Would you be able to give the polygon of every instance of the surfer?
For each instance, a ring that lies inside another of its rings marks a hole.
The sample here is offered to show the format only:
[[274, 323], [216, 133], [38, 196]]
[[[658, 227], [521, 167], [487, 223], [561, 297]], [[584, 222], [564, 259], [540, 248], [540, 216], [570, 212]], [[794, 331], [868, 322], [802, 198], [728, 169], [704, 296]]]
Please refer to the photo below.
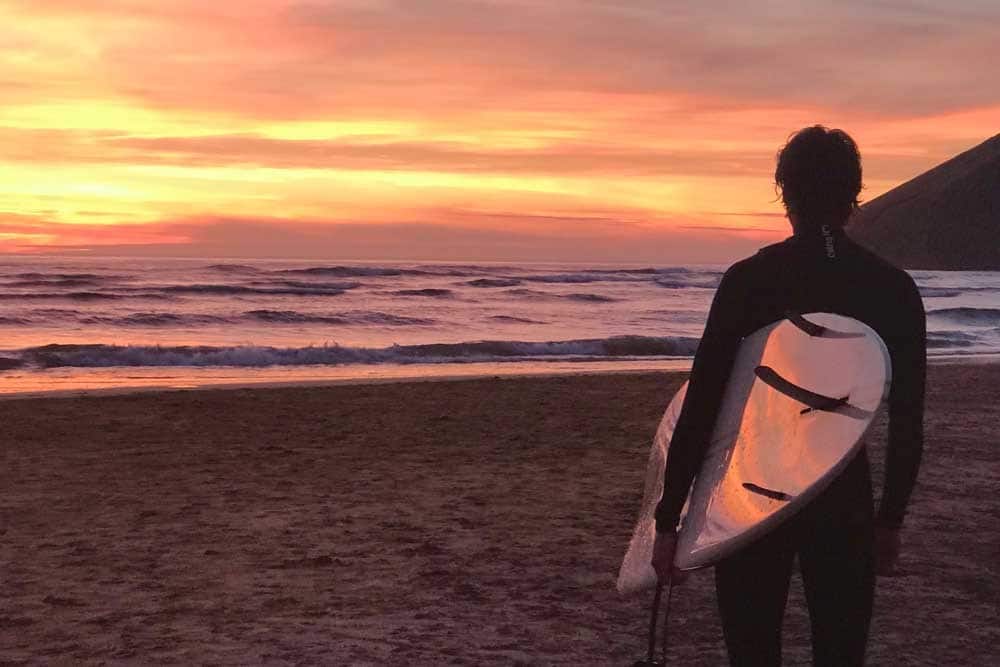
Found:
[[853, 242], [844, 232], [844, 225], [857, 206], [862, 183], [860, 157], [856, 144], [844, 131], [814, 125], [795, 133], [778, 154], [775, 178], [794, 234], [733, 265], [723, 274], [693, 364], [686, 397], [669, 448], [662, 499], [657, 507], [653, 566], [662, 582], [672, 576], [678, 519], [713, 429], [741, 338], [792, 313], [827, 312], [849, 316], [871, 326], [885, 342], [891, 358], [893, 376], [888, 400], [889, 426], [884, 489], [877, 513], [874, 509], [868, 457], [864, 448], [830, 486], [787, 523], [715, 566], [716, 587], [726, 646], [733, 666], [781, 664], [781, 628], [793, 561], [798, 556], [810, 615], [814, 665], [862, 665], [872, 610], [875, 576], [893, 574], [900, 549], [899, 533], [921, 459], [926, 355], [925, 313], [919, 293], [911, 277]]

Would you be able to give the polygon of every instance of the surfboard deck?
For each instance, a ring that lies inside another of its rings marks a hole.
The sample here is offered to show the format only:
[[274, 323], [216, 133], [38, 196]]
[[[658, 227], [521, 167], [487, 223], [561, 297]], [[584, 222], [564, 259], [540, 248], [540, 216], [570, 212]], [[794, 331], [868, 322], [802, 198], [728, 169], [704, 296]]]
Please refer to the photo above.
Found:
[[[741, 343], [707, 450], [687, 501], [678, 538], [675, 566], [685, 570], [711, 566], [786, 521], [829, 485], [857, 453], [887, 393], [892, 374], [886, 345], [870, 327], [851, 318], [827, 312], [791, 316], [754, 332]], [[633, 535], [619, 572], [617, 587], [623, 594], [640, 591], [657, 584], [651, 563], [655, 532], [655, 509], [662, 495], [665, 464], [670, 443], [687, 387], [686, 382], [670, 402], [657, 429], [647, 466], [642, 505]]]

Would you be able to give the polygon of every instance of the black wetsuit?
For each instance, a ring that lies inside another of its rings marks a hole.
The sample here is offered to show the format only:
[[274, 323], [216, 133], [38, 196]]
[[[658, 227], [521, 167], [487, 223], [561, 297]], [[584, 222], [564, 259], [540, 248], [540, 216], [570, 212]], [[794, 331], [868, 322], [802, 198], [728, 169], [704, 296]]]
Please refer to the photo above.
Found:
[[[850, 316], [871, 326], [884, 339], [890, 354], [893, 374], [889, 398], [889, 427], [885, 482], [877, 520], [892, 526], [900, 526], [916, 477], [922, 450], [926, 349], [925, 316], [919, 293], [910, 276], [857, 245], [838, 228], [826, 227], [795, 235], [731, 266], [720, 282], [693, 365], [687, 395], [669, 448], [664, 494], [656, 513], [657, 531], [673, 531], [711, 433], [740, 339], [790, 313], [829, 312]], [[823, 493], [784, 526], [716, 566], [717, 591], [727, 646], [733, 665], [780, 665], [780, 631], [794, 555], [798, 554], [812, 622], [814, 662], [818, 665], [858, 665], [862, 664], [874, 592], [872, 533], [875, 516], [867, 455], [864, 449]]]

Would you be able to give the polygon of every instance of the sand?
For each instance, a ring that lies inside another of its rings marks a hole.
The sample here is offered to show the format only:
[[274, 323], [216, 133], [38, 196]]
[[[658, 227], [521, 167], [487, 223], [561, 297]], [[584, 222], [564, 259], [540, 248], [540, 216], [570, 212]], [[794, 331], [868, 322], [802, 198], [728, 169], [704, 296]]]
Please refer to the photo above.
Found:
[[[0, 401], [0, 663], [196, 664], [625, 665], [643, 654], [648, 598], [620, 598], [613, 582], [638, 506], [648, 446], [661, 412], [683, 375], [655, 374], [472, 380], [414, 384], [233, 390]], [[1000, 365], [938, 366], [931, 368], [925, 462], [906, 528], [900, 577], [880, 580], [869, 654], [872, 665], [999, 665], [1000, 455], [998, 444]], [[725, 661], [710, 572], [699, 572], [675, 594], [670, 655], [680, 665], [722, 665]], [[809, 664], [808, 628], [800, 583], [795, 579], [786, 619], [785, 664]], [[883, 422], [876, 427], [875, 442], [884, 442]]]

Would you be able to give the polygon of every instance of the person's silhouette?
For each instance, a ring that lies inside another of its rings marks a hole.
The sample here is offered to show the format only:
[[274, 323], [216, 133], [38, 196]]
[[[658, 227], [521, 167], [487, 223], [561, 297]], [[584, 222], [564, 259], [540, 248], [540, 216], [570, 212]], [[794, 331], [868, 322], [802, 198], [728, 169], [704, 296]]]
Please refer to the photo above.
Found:
[[892, 363], [886, 479], [878, 513], [874, 512], [868, 459], [865, 448], [821, 495], [787, 523], [716, 566], [716, 587], [726, 643], [732, 665], [772, 667], [781, 663], [781, 627], [794, 557], [798, 555], [811, 621], [814, 664], [847, 667], [863, 663], [872, 608], [875, 574], [891, 574], [899, 552], [898, 534], [915, 480], [922, 452], [926, 354], [925, 315], [920, 295], [911, 277], [854, 243], [844, 232], [844, 225], [857, 205], [861, 186], [861, 162], [856, 143], [844, 132], [813, 125], [796, 133], [779, 152], [775, 177], [794, 235], [729, 267], [719, 285], [693, 365], [688, 392], [669, 448], [663, 497], [657, 509], [657, 536], [653, 564], [662, 581], [671, 574], [679, 515], [709, 439], [741, 338], [791, 312], [835, 312], [869, 324], [886, 342]]

